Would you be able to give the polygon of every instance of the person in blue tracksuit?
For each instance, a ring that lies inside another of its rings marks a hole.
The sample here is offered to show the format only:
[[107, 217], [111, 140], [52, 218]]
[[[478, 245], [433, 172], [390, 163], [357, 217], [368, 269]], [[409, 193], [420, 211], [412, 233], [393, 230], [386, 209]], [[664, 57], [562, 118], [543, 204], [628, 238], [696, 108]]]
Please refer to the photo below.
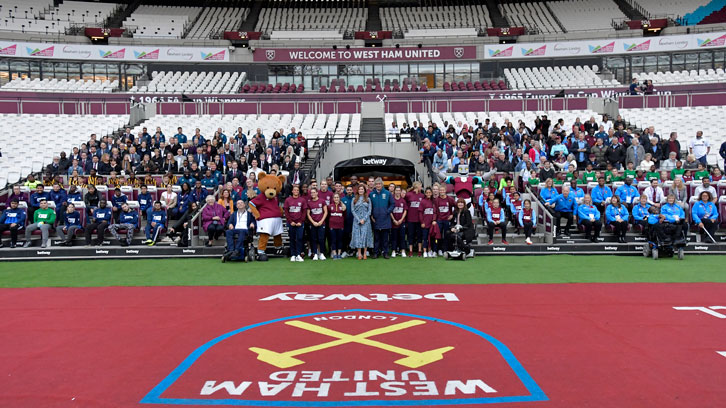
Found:
[[30, 194], [28, 205], [28, 209], [27, 216], [29, 220], [33, 220], [34, 213], [40, 206], [40, 202], [46, 200], [51, 200], [48, 192], [44, 191], [44, 187], [43, 184], [38, 184], [34, 193]]
[[[111, 225], [109, 229], [112, 234], [120, 243], [123, 247], [131, 245], [134, 232], [134, 230], [139, 228], [139, 221], [138, 212], [131, 209], [127, 203], [123, 203], [121, 206], [121, 213], [120, 211], [118, 222]], [[122, 238], [119, 234], [119, 230], [122, 229], [126, 230], [126, 237]]]
[[577, 182], [578, 180], [573, 178], [570, 182], [570, 195], [576, 200], [578, 204], [583, 202], [583, 201], [585, 194], [584, 190], [580, 187], [578, 187]]
[[63, 213], [65, 212], [67, 204], [67, 193], [58, 182], [54, 182], [51, 190], [48, 194], [48, 200], [55, 202], [56, 215], [56, 219], [60, 222], [62, 221]]
[[111, 209], [107, 207], [107, 202], [105, 199], [101, 199], [98, 204], [98, 208], [92, 209], [91, 217], [85, 228], [85, 245], [90, 246], [92, 242], [91, 240], [91, 236], [94, 230], [97, 230], [97, 235], [98, 237], [95, 245], [99, 246], [102, 245], [105, 233], [106, 230], [112, 221], [112, 213]]
[[614, 233], [620, 243], [625, 243], [626, 241], [625, 236], [627, 232], [629, 213], [627, 208], [621, 203], [619, 195], [614, 195], [611, 200], [611, 204], [606, 207], [606, 224], [614, 227]]
[[155, 201], [148, 214], [148, 218], [145, 230], [146, 239], [145, 243], [150, 246], [155, 245], [162, 230], [166, 227], [167, 215], [166, 211], [163, 209], [160, 201]]
[[374, 236], [374, 249], [372, 255], [372, 259], [382, 255], [385, 259], [389, 259], [389, 242], [390, 230], [392, 226], [390, 216], [394, 207], [395, 201], [391, 192], [383, 189], [383, 182], [380, 177], [375, 179], [374, 184], [374, 188], [369, 195], [372, 207], [371, 214]]
[[632, 209], [633, 225], [640, 225], [643, 229], [643, 233], [647, 238], [648, 234], [649, 222], [648, 218], [650, 213], [649, 210], [651, 206], [648, 202], [648, 198], [646, 194], [642, 194], [637, 204], [634, 205]]
[[140, 210], [143, 217], [148, 220], [148, 214], [153, 207], [154, 203], [151, 193], [148, 192], [148, 187], [145, 185], [141, 185], [140, 192], [137, 198], [139, 205]]
[[[706, 242], [707, 237], [714, 243], [713, 238], [718, 226], [719, 215], [717, 207], [712, 201], [712, 197], [710, 191], [703, 191], [700, 193], [699, 200], [694, 205], [691, 211], [691, 216], [694, 225], [698, 226], [702, 242]], [[706, 235], [707, 231], [710, 236]]]
[[75, 204], [69, 203], [66, 208], [66, 210], [62, 215], [62, 220], [59, 224], [57, 231], [58, 236], [62, 242], [61, 245], [66, 246], [72, 246], [72, 242], [75, 234], [77, 231], [82, 230], [81, 217], [80, 213], [75, 208]]
[[562, 193], [557, 195], [549, 200], [547, 204], [549, 207], [554, 209], [555, 213], [554, 221], [557, 234], [563, 233], [560, 225], [562, 217], [565, 217], [567, 221], [564, 231], [565, 236], [569, 234], [573, 221], [573, 217], [577, 209], [577, 203], [575, 198], [570, 193], [570, 186], [562, 186]]
[[584, 226], [585, 230], [585, 238], [593, 242], [597, 242], [597, 238], [599, 237], [602, 225], [601, 222], [601, 216], [600, 212], [592, 202], [592, 199], [590, 195], [585, 195], [582, 204], [578, 205], [577, 210], [577, 217], [578, 223]]
[[248, 211], [246, 203], [243, 199], [236, 202], [236, 211], [231, 214], [227, 221], [225, 229], [225, 233], [227, 244], [226, 250], [222, 258], [222, 263], [231, 260], [245, 260], [245, 241], [251, 233], [253, 236], [256, 229], [256, 221], [253, 215]]
[[597, 207], [601, 214], [605, 214], [605, 208], [609, 203], [613, 193], [610, 187], [606, 186], [604, 177], [600, 176], [598, 179], [598, 185], [593, 188], [590, 193], [592, 198], [593, 204]]
[[66, 198], [66, 203], [77, 202], [83, 201], [82, 193], [78, 188], [78, 187], [74, 185], [69, 188]]
[[113, 218], [114, 222], [118, 223], [121, 210], [122, 204], [127, 203], [128, 199], [126, 195], [122, 193], [120, 188], [116, 187], [113, 194], [111, 198], [112, 209], [113, 213]]
[[621, 186], [616, 190], [614, 194], [619, 197], [621, 204], [628, 208], [628, 210], [632, 209], [633, 203], [639, 199], [640, 195], [637, 188], [632, 185], [632, 179], [629, 177], [625, 179], [625, 184]]
[[10, 207], [5, 210], [0, 217], [0, 248], [4, 247], [3, 246], [1, 238], [4, 231], [10, 231], [11, 238], [10, 247], [15, 248], [17, 244], [18, 231], [24, 228], [26, 219], [26, 213], [24, 209], [18, 207], [20, 202], [14, 198], [10, 203]]

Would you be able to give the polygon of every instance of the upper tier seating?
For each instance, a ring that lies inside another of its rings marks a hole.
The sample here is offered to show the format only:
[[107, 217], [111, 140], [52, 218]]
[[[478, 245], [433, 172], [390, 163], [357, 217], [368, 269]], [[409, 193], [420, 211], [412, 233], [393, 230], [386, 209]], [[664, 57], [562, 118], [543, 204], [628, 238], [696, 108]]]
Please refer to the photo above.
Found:
[[37, 78], [32, 80], [28, 78], [25, 79], [17, 78], [2, 86], [0, 89], [4, 91], [39, 92], [60, 92], [83, 93], [108, 93], [112, 92], [118, 88], [119, 84], [118, 80], [111, 81], [107, 80], [103, 81], [99, 80], [68, 80], [64, 79], [48, 78], [41, 80]]
[[687, 150], [688, 142], [695, 137], [696, 131], [704, 131], [704, 137], [710, 141], [711, 149], [708, 159], [708, 164], [716, 164], [719, 160], [719, 147], [726, 139], [719, 121], [713, 119], [726, 117], [726, 106], [709, 106], [705, 107], [665, 108], [631, 109], [620, 109], [619, 114], [632, 125], [643, 129], [654, 125], [656, 133], [660, 133], [661, 138], [668, 138], [671, 131], [678, 132], [678, 138], [681, 144], [682, 150]]
[[564, 0], [562, 1], [548, 1], [547, 4], [557, 18], [567, 31], [604, 30], [614, 30], [611, 24], [613, 19], [621, 19], [626, 17], [615, 3], [611, 0]]
[[393, 81], [386, 79], [382, 84], [379, 78], [367, 79], [365, 86], [361, 85], [355, 86], [346, 84], [344, 79], [335, 79], [331, 80], [330, 87], [325, 86], [321, 86], [319, 91], [323, 93], [331, 92], [329, 93], [364, 92], [424, 92], [428, 91], [426, 84], [419, 84], [416, 78], [405, 78], [401, 84], [396, 78]]
[[700, 83], [719, 82], [726, 82], [726, 76], [723, 67], [715, 70], [711, 69], [705, 70], [676, 71], [639, 73], [635, 73], [632, 75], [641, 82], [647, 79], [652, 80], [654, 85], [674, 85]]
[[193, 39], [204, 39], [209, 38], [211, 34], [215, 34], [226, 31], [237, 31], [249, 14], [249, 8], [244, 8], [209, 7], [204, 10], [195, 24], [194, 24], [186, 38]]
[[167, 38], [182, 38], [190, 23], [193, 22], [202, 10], [202, 7], [182, 7], [160, 6], [153, 6], [141, 5], [123, 22], [123, 26], [133, 33], [134, 37], [141, 38], [145, 37], [150, 38], [156, 37]]
[[334, 30], [340, 32], [348, 30], [359, 31], [364, 30], [367, 18], [367, 8], [262, 8], [255, 31], [268, 32], [291, 30]]
[[444, 6], [422, 7], [385, 7], [380, 9], [381, 20], [384, 30], [401, 31], [434, 29], [465, 28], [484, 28], [493, 26], [487, 7], [483, 5], [468, 5], [464, 6]]
[[[15, 183], [32, 172], [39, 172], [51, 163], [53, 157], [73, 146], [77, 146], [89, 140], [90, 134], [95, 133], [99, 139], [127, 125], [129, 121], [129, 115], [46, 115], [26, 114], [22, 115], [8, 114], [0, 114], [0, 122], [13, 131], [0, 133], [0, 144], [3, 148], [3, 154], [0, 158], [0, 180], [5, 180], [10, 184]], [[33, 156], [28, 158], [28, 146], [33, 146]]]
[[531, 29], [535, 29], [539, 32], [544, 34], [553, 33], [562, 33], [561, 28], [552, 14], [543, 2], [532, 2], [522, 3], [516, 2], [512, 3], [508, 2], [497, 5], [502, 14], [509, 22], [511, 26], [519, 26]]
[[444, 82], [443, 89], [445, 91], [477, 91], [500, 90], [504, 90], [508, 89], [506, 83], [501, 80], [493, 80], [489, 81], [462, 82], [464, 81], [456, 82]]
[[242, 85], [246, 79], [246, 73], [231, 72], [190, 72], [154, 71], [152, 74], [152, 80], [148, 85], [139, 87], [133, 86], [128, 92], [140, 93], [149, 92], [167, 92], [197, 94], [229, 94], [238, 93]]
[[194, 135], [194, 129], [199, 128], [202, 135], [211, 136], [221, 127], [224, 133], [230, 138], [240, 126], [248, 137], [256, 133], [256, 129], [260, 128], [268, 141], [274, 132], [280, 129], [288, 130], [293, 127], [302, 132], [306, 139], [313, 141], [318, 138], [322, 140], [328, 132], [341, 142], [350, 137], [357, 138], [360, 132], [360, 114], [310, 114], [306, 115], [298, 114], [278, 114], [264, 115], [216, 115], [200, 116], [178, 115], [157, 115], [141, 123], [132, 130], [132, 134], [136, 134], [144, 128], [153, 129], [160, 127], [168, 133], [174, 134], [177, 127], [182, 127], [186, 135]]
[[65, 1], [57, 7], [53, 7], [53, 1], [45, 0], [7, 0], [0, 3], [0, 30], [64, 34], [66, 29], [70, 28], [71, 24], [101, 24], [123, 5], [112, 3], [103, 3], [76, 1]]
[[637, 9], [644, 10], [644, 15], [649, 18], [671, 15], [672, 16], [681, 17], [696, 10], [698, 7], [703, 6], [711, 2], [711, 0], [691, 0], [687, 1], [679, 0], [626, 0]]
[[504, 75], [509, 85], [509, 89], [555, 89], [620, 86], [621, 84], [616, 80], [603, 80], [596, 74], [599, 70], [597, 66], [590, 67], [588, 66], [569, 66], [567, 67], [532, 67], [512, 69], [504, 68]]

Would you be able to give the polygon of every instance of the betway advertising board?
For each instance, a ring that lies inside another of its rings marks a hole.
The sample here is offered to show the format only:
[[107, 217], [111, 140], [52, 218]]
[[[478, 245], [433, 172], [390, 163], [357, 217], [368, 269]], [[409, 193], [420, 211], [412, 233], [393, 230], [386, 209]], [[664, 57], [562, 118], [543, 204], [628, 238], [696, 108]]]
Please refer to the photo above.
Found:
[[45, 59], [90, 60], [101, 61], [105, 60], [118, 61], [160, 61], [183, 62], [187, 61], [200, 62], [224, 62], [229, 61], [229, 51], [225, 48], [187, 47], [124, 46], [103, 46], [75, 44], [31, 43], [0, 41], [0, 57], [21, 57]]
[[660, 37], [640, 37], [621, 39], [611, 39], [576, 41], [558, 42], [524, 43], [497, 45], [485, 45], [484, 58], [489, 60], [498, 59], [523, 59], [532, 58], [589, 56], [630, 54], [676, 51], [694, 51], [726, 47], [726, 32], [712, 32], [714, 33], [666, 36]]

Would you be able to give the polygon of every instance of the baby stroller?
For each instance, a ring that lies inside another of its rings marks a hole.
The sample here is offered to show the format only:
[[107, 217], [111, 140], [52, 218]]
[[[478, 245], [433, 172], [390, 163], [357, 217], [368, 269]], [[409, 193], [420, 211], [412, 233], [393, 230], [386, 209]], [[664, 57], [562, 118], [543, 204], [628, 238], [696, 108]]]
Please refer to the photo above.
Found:
[[461, 225], [456, 225], [454, 228], [455, 232], [448, 232], [450, 235], [450, 241], [453, 246], [453, 250], [448, 250], [444, 253], [444, 257], [446, 260], [455, 259], [459, 259], [465, 262], [467, 256], [471, 257], [470, 253], [471, 249], [470, 245], [465, 242], [463, 235], [463, 229]]
[[684, 251], [687, 241], [686, 233], [687, 226], [669, 223], [656, 223], [649, 226], [647, 234], [648, 240], [644, 245], [643, 250], [644, 257], [652, 256], [654, 260], [661, 258], [677, 256], [679, 260], [684, 260]]

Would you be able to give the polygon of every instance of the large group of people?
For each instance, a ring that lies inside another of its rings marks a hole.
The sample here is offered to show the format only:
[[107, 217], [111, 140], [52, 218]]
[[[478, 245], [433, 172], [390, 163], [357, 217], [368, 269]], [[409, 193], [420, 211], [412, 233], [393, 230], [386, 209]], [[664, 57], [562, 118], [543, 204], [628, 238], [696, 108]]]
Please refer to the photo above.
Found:
[[[682, 148], [675, 132], [662, 139], [651, 126], [640, 134], [630, 131], [622, 118], [582, 121], [578, 119], [568, 127], [561, 118], [554, 124], [543, 114], [531, 125], [506, 121], [500, 126], [487, 120], [469, 124], [405, 124], [400, 128], [421, 144], [421, 157], [442, 180], [424, 189], [419, 181], [405, 187], [379, 180], [314, 180], [300, 167], [306, 156], [307, 142], [300, 132], [278, 130], [269, 139], [259, 130], [249, 137], [240, 129], [228, 138], [221, 129], [207, 139], [198, 130], [188, 138], [179, 127], [175, 135], [167, 138], [158, 127], [153, 136], [144, 129], [135, 136], [129, 130], [117, 137], [95, 138], [53, 159], [41, 181], [30, 175], [23, 185], [13, 186], [0, 222], [0, 232], [10, 231], [10, 246], [16, 246], [20, 230], [26, 235], [25, 247], [35, 231], [40, 231], [42, 248], [54, 230], [63, 245], [72, 245], [75, 234], [83, 234], [86, 245], [102, 245], [107, 230], [123, 245], [131, 245], [134, 232], [144, 233], [148, 246], [166, 238], [188, 246], [192, 219], [200, 216], [208, 247], [226, 237], [227, 247], [239, 245], [239, 230], [254, 228], [246, 204], [260, 193], [256, 178], [262, 172], [287, 176], [279, 199], [286, 218], [293, 262], [308, 256], [315, 260], [337, 259], [352, 255], [362, 258], [404, 256], [434, 257], [451, 248], [454, 234], [464, 235], [468, 253], [475, 236], [472, 217], [478, 213], [491, 245], [498, 231], [506, 245], [508, 228], [523, 232], [528, 245], [538, 224], [537, 207], [552, 212], [557, 232], [567, 236], [573, 229], [582, 229], [588, 239], [596, 240], [604, 228], [610, 230], [622, 241], [630, 227], [651, 231], [650, 214], [658, 211], [660, 223], [690, 223], [708, 239], [712, 239], [719, 225], [717, 182], [724, 176], [722, 170], [706, 161], [712, 145], [700, 131]], [[447, 194], [446, 184], [456, 184], [453, 197]], [[643, 190], [635, 187], [646, 181], [651, 184]], [[718, 151], [726, 159], [726, 145]], [[525, 196], [527, 185], [534, 195]], [[245, 241], [255, 234], [246, 233]]]

